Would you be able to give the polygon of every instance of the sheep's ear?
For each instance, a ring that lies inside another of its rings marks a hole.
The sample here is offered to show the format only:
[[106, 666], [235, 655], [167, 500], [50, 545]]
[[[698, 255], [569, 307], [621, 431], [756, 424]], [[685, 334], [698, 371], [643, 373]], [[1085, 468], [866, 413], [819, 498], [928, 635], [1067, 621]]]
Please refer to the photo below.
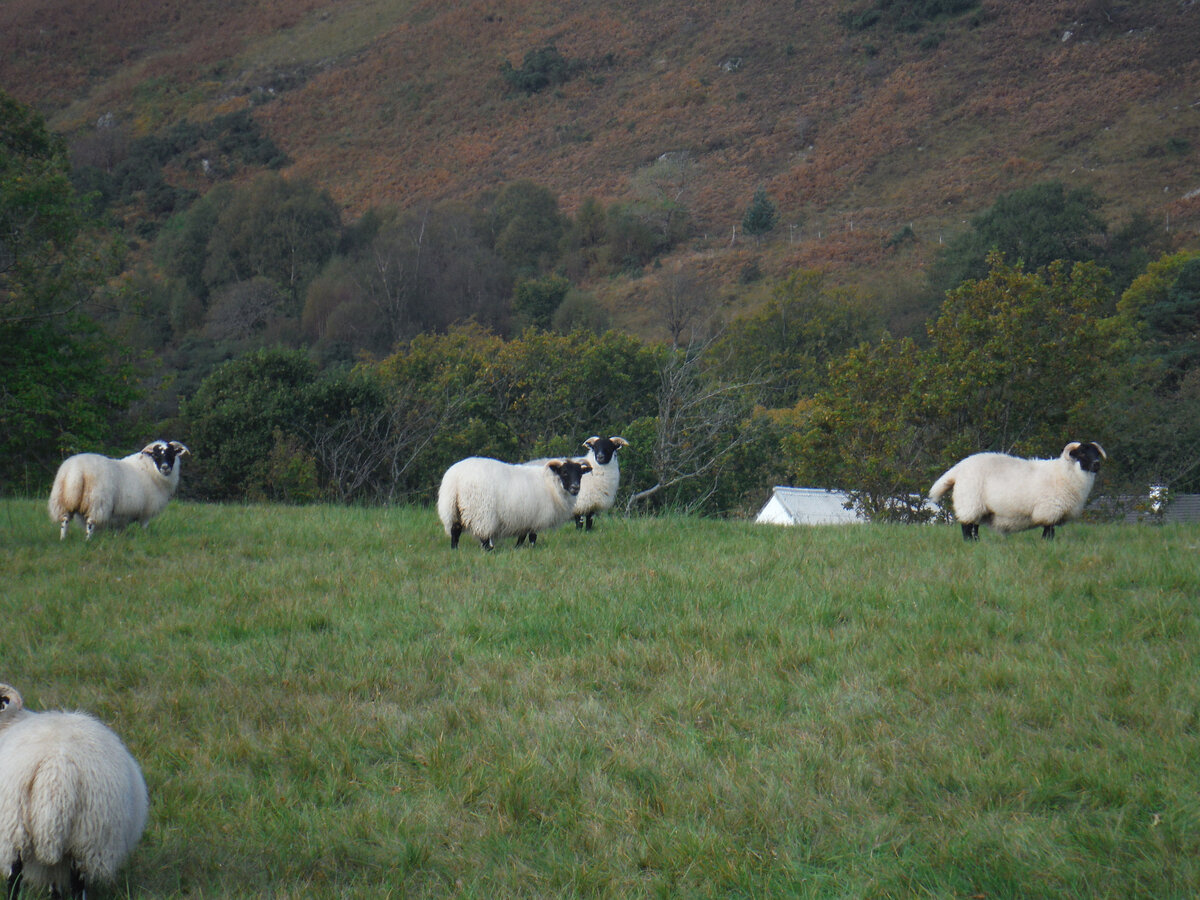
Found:
[[628, 447], [630, 443], [622, 437], [616, 436], [610, 437], [610, 441], [620, 447]]
[[23, 701], [19, 692], [9, 684], [0, 684], [0, 711], [7, 710], [18, 710], [23, 708]]

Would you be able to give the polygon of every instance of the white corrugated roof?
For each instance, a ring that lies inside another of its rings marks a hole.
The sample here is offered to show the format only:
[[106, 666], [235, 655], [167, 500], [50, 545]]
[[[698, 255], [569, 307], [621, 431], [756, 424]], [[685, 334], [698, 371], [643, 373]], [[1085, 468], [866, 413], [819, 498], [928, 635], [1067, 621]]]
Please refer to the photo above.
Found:
[[758, 523], [800, 525], [846, 524], [866, 522], [851, 509], [845, 508], [850, 499], [846, 492], [814, 488], [801, 488], [777, 486], [772, 489], [772, 494], [755, 519]]

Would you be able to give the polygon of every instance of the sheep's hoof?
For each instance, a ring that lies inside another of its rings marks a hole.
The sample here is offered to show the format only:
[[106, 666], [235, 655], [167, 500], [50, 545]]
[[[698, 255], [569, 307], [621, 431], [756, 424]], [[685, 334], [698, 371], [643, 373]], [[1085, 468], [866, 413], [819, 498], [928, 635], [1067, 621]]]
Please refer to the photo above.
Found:
[[494, 545], [493, 541], [489, 538], [481, 538], [481, 545], [484, 551], [490, 551], [494, 549]]
[[586, 531], [592, 530], [593, 524], [593, 518], [591, 514], [589, 514], [586, 519]]
[[12, 898], [16, 898], [20, 893], [23, 880], [22, 874], [23, 863], [19, 855], [13, 863], [11, 867], [7, 883], [7, 897]]

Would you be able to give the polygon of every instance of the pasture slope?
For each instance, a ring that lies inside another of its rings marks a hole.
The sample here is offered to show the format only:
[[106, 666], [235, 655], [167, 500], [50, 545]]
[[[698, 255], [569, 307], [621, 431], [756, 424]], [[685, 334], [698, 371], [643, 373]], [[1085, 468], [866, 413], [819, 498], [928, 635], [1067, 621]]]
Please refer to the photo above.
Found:
[[986, 897], [1183, 897], [1200, 895], [1200, 620], [1200, 527], [1069, 526], [1050, 544], [1031, 533], [965, 545], [955, 527], [780, 528], [682, 518], [604, 519], [594, 533], [548, 532], [536, 548], [450, 551], [432, 510], [174, 504], [148, 529], [61, 542], [40, 501], [0, 501], [4, 680], [20, 687], [31, 707], [91, 709], [120, 733], [143, 766], [152, 797], [151, 821], [114, 894], [121, 897]]

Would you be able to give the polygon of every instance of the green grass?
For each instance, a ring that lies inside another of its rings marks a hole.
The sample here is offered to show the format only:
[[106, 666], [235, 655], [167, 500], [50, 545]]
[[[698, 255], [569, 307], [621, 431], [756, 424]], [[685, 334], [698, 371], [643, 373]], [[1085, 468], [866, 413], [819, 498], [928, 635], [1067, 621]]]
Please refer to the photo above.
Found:
[[38, 501], [0, 501], [1, 679], [17, 685], [32, 708], [87, 708], [114, 726], [141, 762], [151, 791], [151, 821], [115, 893], [132, 897], [1114, 897], [1182, 898], [1200, 895], [1200, 527], [1069, 526], [1050, 544], [1033, 532], [964, 545], [954, 527], [781, 528], [687, 519], [604, 519], [590, 536], [570, 529], [544, 535], [536, 548], [451, 551], [432, 511], [173, 505], [145, 532], [101, 533], [87, 546], [77, 530], [63, 543]]

